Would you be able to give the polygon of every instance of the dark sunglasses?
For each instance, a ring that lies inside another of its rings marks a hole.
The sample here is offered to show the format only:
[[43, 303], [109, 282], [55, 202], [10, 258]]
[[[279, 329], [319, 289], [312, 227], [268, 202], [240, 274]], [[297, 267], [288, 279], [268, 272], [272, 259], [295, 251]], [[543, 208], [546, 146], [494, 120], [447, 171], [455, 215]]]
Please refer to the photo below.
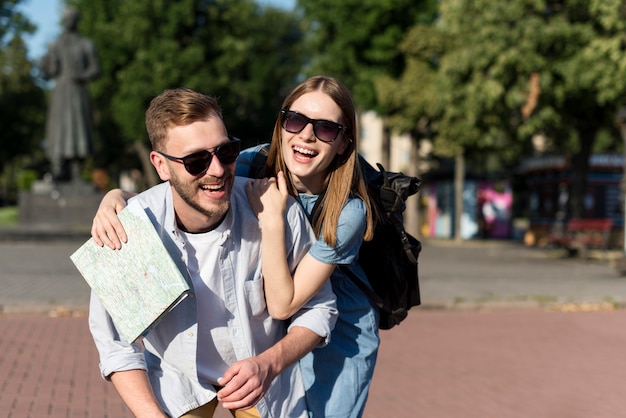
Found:
[[212, 151], [206, 150], [190, 154], [184, 157], [176, 157], [157, 151], [160, 154], [170, 160], [182, 163], [188, 173], [194, 176], [198, 176], [204, 174], [208, 169], [211, 163], [213, 156], [217, 157], [222, 164], [231, 164], [235, 162], [240, 152], [240, 139], [230, 136], [229, 135], [230, 141], [220, 145]]
[[324, 142], [333, 142], [342, 130], [348, 130], [345, 126], [331, 121], [320, 119], [312, 119], [297, 112], [285, 109], [281, 109], [281, 125], [287, 132], [294, 133], [299, 133], [305, 128], [307, 124], [311, 123], [313, 127], [313, 132], [318, 139]]

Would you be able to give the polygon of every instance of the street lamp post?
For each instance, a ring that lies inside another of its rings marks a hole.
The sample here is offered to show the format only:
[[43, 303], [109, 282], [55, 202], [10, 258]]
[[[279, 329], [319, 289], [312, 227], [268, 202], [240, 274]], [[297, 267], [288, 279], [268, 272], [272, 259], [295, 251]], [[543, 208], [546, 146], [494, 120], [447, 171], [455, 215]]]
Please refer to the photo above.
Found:
[[[624, 218], [623, 227], [624, 236], [623, 241], [623, 247], [625, 255], [626, 253], [626, 107], [622, 107], [617, 111], [616, 116], [616, 123], [619, 127], [623, 142], [623, 147], [622, 178], [620, 186], [621, 192], [622, 210]], [[623, 271], [624, 273], [624, 266], [622, 266]]]

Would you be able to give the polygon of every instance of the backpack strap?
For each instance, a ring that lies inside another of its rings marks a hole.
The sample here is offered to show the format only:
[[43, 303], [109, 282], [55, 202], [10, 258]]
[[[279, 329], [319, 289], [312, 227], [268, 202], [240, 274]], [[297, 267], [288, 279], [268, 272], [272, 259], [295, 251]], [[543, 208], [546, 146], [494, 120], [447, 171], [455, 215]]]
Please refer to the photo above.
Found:
[[412, 246], [402, 223], [396, 218], [392, 216], [390, 218], [391, 222], [394, 226], [400, 236], [401, 241], [407, 257], [412, 264], [417, 264], [417, 260], [412, 250]]
[[253, 160], [250, 162], [249, 175], [250, 178], [259, 179], [265, 177], [266, 164], [269, 150], [269, 144], [263, 144], [263, 146], [259, 148], [258, 152], [254, 156]]

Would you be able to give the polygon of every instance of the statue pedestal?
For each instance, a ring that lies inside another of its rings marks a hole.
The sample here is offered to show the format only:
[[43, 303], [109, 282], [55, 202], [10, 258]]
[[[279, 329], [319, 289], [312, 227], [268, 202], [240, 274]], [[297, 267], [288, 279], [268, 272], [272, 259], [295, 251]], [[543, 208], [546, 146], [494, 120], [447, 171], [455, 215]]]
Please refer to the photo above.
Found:
[[95, 214], [104, 193], [98, 192], [94, 185], [79, 181], [75, 181], [64, 183], [58, 183], [47, 181], [36, 181], [30, 191], [19, 193], [19, 221], [20, 225], [33, 229], [38, 227], [45, 228], [80, 230], [89, 231]]

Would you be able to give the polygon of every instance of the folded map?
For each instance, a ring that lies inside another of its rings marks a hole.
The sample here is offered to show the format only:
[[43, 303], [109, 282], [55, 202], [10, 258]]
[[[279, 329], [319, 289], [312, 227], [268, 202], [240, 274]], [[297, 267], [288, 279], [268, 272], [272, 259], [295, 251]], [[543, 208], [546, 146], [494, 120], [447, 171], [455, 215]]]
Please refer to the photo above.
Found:
[[131, 201], [129, 205], [118, 214], [128, 238], [120, 250], [113, 250], [105, 246], [101, 247], [91, 238], [70, 256], [72, 261], [110, 315], [118, 331], [128, 342], [132, 342], [145, 335], [172, 309], [189, 294], [189, 286], [169, 254], [145, 211], [137, 202]]

